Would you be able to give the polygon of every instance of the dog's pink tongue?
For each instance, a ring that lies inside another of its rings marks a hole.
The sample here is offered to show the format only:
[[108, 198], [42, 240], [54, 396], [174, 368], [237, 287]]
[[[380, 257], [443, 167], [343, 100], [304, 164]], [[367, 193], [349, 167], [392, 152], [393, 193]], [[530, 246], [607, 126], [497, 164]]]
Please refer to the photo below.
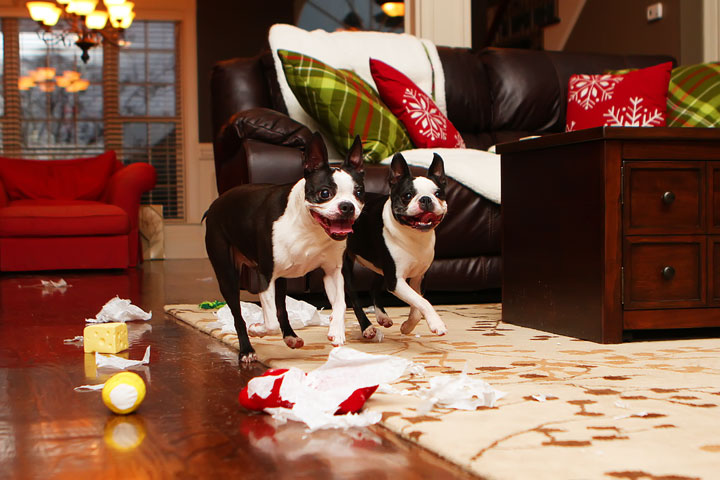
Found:
[[333, 222], [329, 227], [329, 233], [339, 235], [345, 235], [349, 234], [353, 232], [352, 223]]

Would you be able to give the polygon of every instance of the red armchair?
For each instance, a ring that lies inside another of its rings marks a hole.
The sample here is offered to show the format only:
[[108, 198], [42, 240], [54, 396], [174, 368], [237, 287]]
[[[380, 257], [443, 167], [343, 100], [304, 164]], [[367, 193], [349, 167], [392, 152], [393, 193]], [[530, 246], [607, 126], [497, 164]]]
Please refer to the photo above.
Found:
[[148, 163], [138, 163], [125, 166], [117, 159], [114, 150], [95, 157], [67, 160], [26, 160], [0, 157], [0, 271], [12, 271], [125, 268], [135, 266], [138, 261], [138, 210], [141, 194], [155, 187], [156, 170]]

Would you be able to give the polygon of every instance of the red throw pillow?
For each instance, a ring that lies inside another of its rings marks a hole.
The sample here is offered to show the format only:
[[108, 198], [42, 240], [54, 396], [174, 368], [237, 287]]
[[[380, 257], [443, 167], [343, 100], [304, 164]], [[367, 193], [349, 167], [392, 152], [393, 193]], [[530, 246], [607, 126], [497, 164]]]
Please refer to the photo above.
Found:
[[566, 120], [566, 131], [570, 131], [601, 126], [618, 126], [661, 127], [666, 126], [667, 95], [672, 63], [668, 62], [656, 66], [637, 70], [621, 75], [606, 74], [588, 75], [571, 75], [568, 86], [568, 100]]
[[370, 58], [370, 70], [382, 100], [397, 118], [404, 124], [415, 147], [420, 148], [465, 148], [465, 144], [460, 134], [450, 121], [439, 109], [433, 100], [405, 75], [382, 61]]

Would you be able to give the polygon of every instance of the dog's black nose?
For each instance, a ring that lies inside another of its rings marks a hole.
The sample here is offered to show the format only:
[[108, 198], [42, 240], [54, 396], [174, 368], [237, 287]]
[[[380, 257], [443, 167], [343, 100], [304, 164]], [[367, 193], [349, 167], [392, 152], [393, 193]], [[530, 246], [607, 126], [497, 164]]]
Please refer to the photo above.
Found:
[[355, 209], [353, 203], [349, 202], [341, 202], [338, 206], [339, 211], [344, 215], [348, 215], [348, 216], [353, 214]]
[[428, 196], [422, 196], [418, 201], [422, 209], [426, 211], [430, 210], [432, 207], [432, 198]]

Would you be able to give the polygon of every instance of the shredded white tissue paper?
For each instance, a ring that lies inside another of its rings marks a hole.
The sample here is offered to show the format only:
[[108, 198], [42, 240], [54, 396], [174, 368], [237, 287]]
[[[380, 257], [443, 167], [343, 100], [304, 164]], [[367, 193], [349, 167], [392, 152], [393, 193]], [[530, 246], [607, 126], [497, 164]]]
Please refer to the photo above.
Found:
[[123, 322], [134, 320], [149, 320], [153, 316], [149, 313], [132, 304], [130, 300], [121, 299], [116, 296], [105, 304], [94, 319], [86, 319], [87, 323]]
[[96, 352], [96, 362], [97, 368], [102, 368], [125, 369], [136, 366], [148, 364], [150, 360], [150, 345], [146, 349], [144, 356], [142, 360], [131, 360], [122, 358], [115, 355], [104, 355]]
[[102, 384], [82, 385], [74, 388], [75, 391], [82, 392], [88, 392], [102, 390], [105, 384], [103, 382]]
[[[286, 297], [286, 303], [289, 321], [293, 329], [297, 330], [309, 326], [329, 326], [328, 316], [320, 315], [316, 307], [306, 302], [294, 299], [290, 297]], [[233, 316], [228, 306], [226, 305], [216, 311], [217, 321], [207, 325], [211, 328], [221, 328], [222, 333], [236, 333]], [[247, 327], [254, 324], [264, 324], [262, 309], [259, 305], [248, 302], [241, 302], [241, 311]]]
[[[265, 409], [278, 421], [293, 420], [303, 422], [308, 426], [310, 431], [333, 428], [346, 428], [354, 426], [367, 426], [378, 422], [382, 415], [378, 412], [364, 411], [358, 414], [334, 415], [340, 404], [344, 401], [357, 389], [393, 382], [405, 375], [418, 370], [411, 361], [402, 358], [385, 355], [372, 355], [347, 347], [335, 347], [330, 353], [326, 363], [306, 375], [302, 370], [292, 367], [285, 374], [280, 389], [281, 398], [294, 404], [293, 409], [279, 408]], [[265, 399], [269, 394], [272, 384], [277, 377], [256, 377], [248, 383], [248, 396], [258, 395]]]
[[81, 336], [75, 336], [74, 338], [70, 339], [64, 339], [63, 342], [65, 344], [70, 344], [77, 343], [81, 346], [84, 342], [84, 336], [80, 335]]
[[423, 414], [428, 412], [436, 406], [464, 410], [476, 410], [479, 406], [494, 407], [497, 400], [504, 397], [507, 393], [496, 390], [483, 380], [470, 378], [464, 370], [460, 375], [446, 375], [431, 377], [429, 381], [430, 387], [419, 390], [414, 394], [425, 401], [424, 405], [418, 408], [418, 414]]

